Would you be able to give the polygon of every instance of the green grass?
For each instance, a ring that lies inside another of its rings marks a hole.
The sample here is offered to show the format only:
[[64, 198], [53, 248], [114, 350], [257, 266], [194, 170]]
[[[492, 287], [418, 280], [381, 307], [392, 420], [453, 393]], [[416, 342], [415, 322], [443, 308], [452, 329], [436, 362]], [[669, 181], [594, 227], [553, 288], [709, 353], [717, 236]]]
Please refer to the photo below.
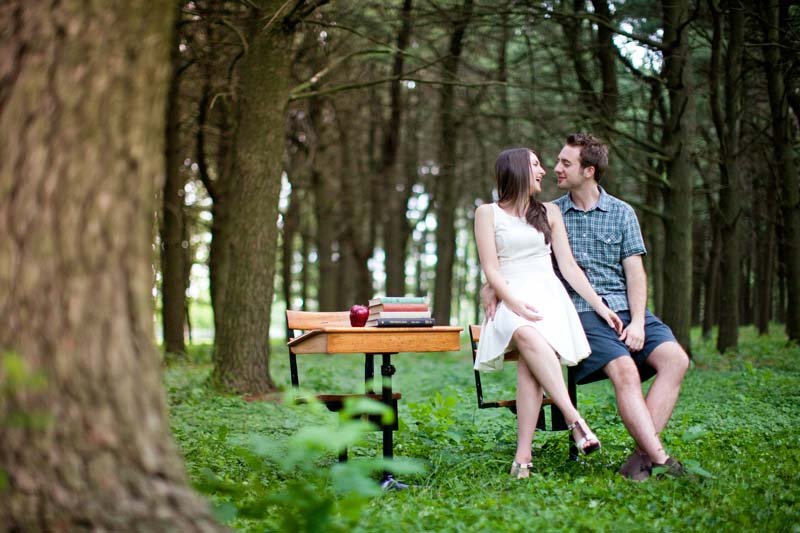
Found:
[[[561, 530], [686, 531], [731, 530], [800, 531], [800, 486], [798, 482], [800, 409], [799, 347], [787, 345], [780, 329], [761, 339], [749, 328], [743, 328], [739, 352], [720, 355], [713, 353], [713, 341], [695, 340], [694, 366], [687, 376], [679, 404], [663, 437], [669, 453], [708, 472], [710, 477], [628, 483], [616, 471], [631, 449], [631, 441], [620, 422], [608, 381], [578, 388], [580, 410], [604, 443], [601, 451], [577, 462], [567, 462], [567, 433], [538, 432], [534, 444], [534, 475], [526, 481], [511, 480], [507, 473], [515, 448], [515, 418], [506, 410], [477, 410], [469, 353], [403, 355], [395, 357], [395, 387], [404, 394], [400, 407], [401, 430], [395, 434], [395, 455], [422, 460], [426, 472], [401, 476], [414, 487], [406, 491], [363, 496], [370, 491], [333, 491], [328, 481], [336, 455], [314, 451], [314, 445], [298, 450], [296, 433], [306, 427], [325, 427], [329, 439], [338, 432], [337, 415], [313, 407], [264, 402], [247, 402], [239, 397], [215, 395], [204, 385], [210, 369], [210, 346], [193, 346], [192, 362], [170, 367], [165, 376], [171, 409], [173, 430], [184, 454], [191, 479], [205, 492], [231, 526], [247, 532], [301, 527], [283, 520], [292, 516], [311, 530], [316, 516], [320, 530], [377, 531], [508, 531]], [[301, 382], [308, 390], [327, 392], [360, 390], [363, 357], [345, 356], [335, 360], [306, 355], [300, 358]], [[354, 465], [380, 453], [380, 433], [370, 431], [351, 450]], [[271, 372], [278, 383], [289, 384], [286, 350], [281, 344], [274, 344]], [[513, 372], [491, 377], [489, 396], [513, 393]], [[293, 453], [309, 459], [299, 466], [287, 465], [286, 458]], [[263, 451], [253, 454], [240, 447], [256, 439]]]

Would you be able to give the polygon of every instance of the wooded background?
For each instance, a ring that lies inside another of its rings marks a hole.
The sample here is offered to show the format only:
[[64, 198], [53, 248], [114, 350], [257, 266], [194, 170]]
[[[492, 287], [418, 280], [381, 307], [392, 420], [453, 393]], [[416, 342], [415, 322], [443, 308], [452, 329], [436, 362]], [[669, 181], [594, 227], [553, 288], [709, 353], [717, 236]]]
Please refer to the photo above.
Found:
[[[736, 347], [738, 325], [754, 323], [764, 332], [771, 320], [785, 323], [789, 338], [800, 339], [800, 193], [796, 160], [800, 111], [798, 7], [789, 1], [561, 1], [557, 2], [396, 0], [310, 3], [305, 9], [256, 10], [244, 2], [191, 2], [178, 6], [167, 129], [167, 175], [160, 221], [158, 274], [166, 352], [184, 353], [186, 297], [193, 265], [207, 265], [215, 327], [216, 381], [235, 390], [272, 389], [266, 366], [270, 304], [308, 310], [342, 310], [380, 293], [428, 295], [438, 324], [477, 322], [480, 272], [471, 228], [475, 206], [492, 199], [494, 157], [510, 145], [535, 147], [549, 172], [543, 198], [557, 197], [552, 168], [566, 133], [590, 130], [611, 144], [611, 170], [601, 185], [637, 208], [648, 249], [646, 260], [652, 307], [688, 347], [690, 326], [700, 325], [706, 335], [719, 325], [718, 349]], [[242, 375], [266, 376], [258, 386]]]
[[[611, 144], [611, 170], [602, 185], [637, 208], [647, 242], [651, 305], [688, 348], [690, 327], [700, 325], [705, 336], [717, 330], [719, 351], [737, 347], [738, 325], [754, 323], [765, 333], [771, 321], [784, 324], [788, 339], [800, 341], [800, 191], [797, 162], [800, 109], [800, 7], [792, 0], [533, 1], [419, 0], [386, 1], [266, 0], [195, 1], [113, 0], [105, 2], [14, 0], [0, 4], [0, 487], [0, 522], [13, 530], [218, 530], [203, 501], [188, 490], [185, 471], [170, 434], [153, 324], [153, 303], [159, 308], [167, 362], [185, 353], [187, 306], [210, 305], [214, 316], [213, 387], [256, 396], [278, 388], [269, 373], [269, 334], [272, 308], [345, 309], [378, 293], [428, 295], [439, 324], [478, 322], [477, 291], [481, 283], [471, 223], [475, 206], [492, 199], [492, 164], [498, 151], [509, 146], [533, 146], [550, 168], [567, 133], [590, 130]], [[544, 198], [557, 196], [551, 172]]]

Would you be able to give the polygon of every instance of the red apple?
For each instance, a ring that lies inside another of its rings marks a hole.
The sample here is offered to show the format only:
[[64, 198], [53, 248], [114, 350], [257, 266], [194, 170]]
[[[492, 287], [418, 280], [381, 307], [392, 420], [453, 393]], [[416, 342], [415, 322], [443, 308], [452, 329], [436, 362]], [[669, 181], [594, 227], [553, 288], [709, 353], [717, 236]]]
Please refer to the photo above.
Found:
[[350, 308], [349, 320], [350, 319], [351, 326], [356, 327], [364, 327], [368, 319], [369, 313], [369, 309], [362, 305], [355, 305]]

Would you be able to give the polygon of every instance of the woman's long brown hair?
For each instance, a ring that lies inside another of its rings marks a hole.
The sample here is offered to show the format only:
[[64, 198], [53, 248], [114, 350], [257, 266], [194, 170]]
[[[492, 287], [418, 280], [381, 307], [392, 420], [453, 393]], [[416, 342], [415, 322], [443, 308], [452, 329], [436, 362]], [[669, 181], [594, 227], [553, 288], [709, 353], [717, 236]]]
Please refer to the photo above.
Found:
[[532, 195], [530, 189], [530, 179], [531, 169], [530, 156], [535, 153], [527, 148], [514, 148], [503, 151], [497, 158], [495, 165], [495, 174], [499, 198], [498, 203], [512, 207], [517, 214], [527, 205], [525, 217], [527, 223], [543, 233], [547, 244], [551, 243], [551, 230], [548, 222], [545, 205]]

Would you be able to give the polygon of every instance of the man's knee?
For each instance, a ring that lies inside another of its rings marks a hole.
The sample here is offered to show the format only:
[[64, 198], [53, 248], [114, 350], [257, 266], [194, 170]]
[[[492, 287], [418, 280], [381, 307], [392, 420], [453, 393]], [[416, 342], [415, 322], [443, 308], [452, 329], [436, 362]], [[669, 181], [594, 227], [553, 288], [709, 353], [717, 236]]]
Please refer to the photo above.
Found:
[[609, 378], [616, 389], [624, 389], [630, 387], [641, 387], [641, 378], [637, 367], [631, 356], [623, 356], [615, 359], [608, 363], [604, 369]]
[[676, 376], [682, 378], [688, 369], [690, 364], [689, 357], [680, 345], [676, 342], [668, 342], [657, 347], [653, 352], [648, 359], [648, 363], [660, 374], [664, 374], [668, 373]]

